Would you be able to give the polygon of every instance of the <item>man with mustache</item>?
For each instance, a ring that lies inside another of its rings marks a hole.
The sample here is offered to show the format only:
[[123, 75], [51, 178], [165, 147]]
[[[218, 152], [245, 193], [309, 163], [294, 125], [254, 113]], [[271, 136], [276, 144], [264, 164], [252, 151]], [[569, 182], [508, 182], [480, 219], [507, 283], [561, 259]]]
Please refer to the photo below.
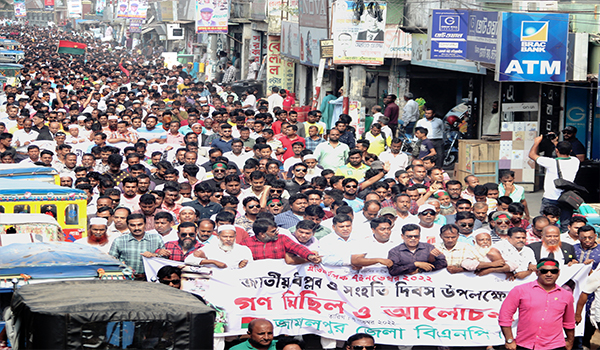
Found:
[[560, 241], [560, 230], [557, 226], [549, 225], [542, 230], [542, 241], [532, 243], [528, 246], [533, 250], [537, 262], [544, 258], [548, 258], [557, 260], [562, 263], [569, 266], [578, 263], [575, 251], [572, 245]]
[[204, 246], [185, 259], [185, 263], [195, 265], [213, 265], [219, 268], [237, 269], [246, 267], [249, 262], [253, 260], [252, 253], [248, 247], [241, 245], [235, 243], [236, 235], [236, 228], [232, 225], [221, 225], [218, 229], [218, 240]]
[[510, 227], [511, 223], [511, 217], [510, 213], [502, 211], [497, 211], [492, 214], [492, 221], [490, 221], [490, 225], [493, 229], [491, 233], [492, 241], [493, 243], [497, 243], [502, 240], [506, 240], [508, 236], [508, 231]]
[[[183, 261], [195, 251], [199, 249], [203, 246], [196, 238], [197, 227], [195, 223], [191, 222], [182, 222], [178, 227], [178, 240], [165, 243], [164, 250], [169, 251], [169, 259], [176, 261]], [[158, 248], [155, 253], [159, 254], [162, 249]]]
[[108, 253], [111, 246], [112, 240], [110, 240], [107, 234], [107, 226], [108, 222], [107, 219], [99, 217], [95, 217], [90, 219], [90, 223], [88, 231], [88, 236], [77, 240], [75, 243], [84, 244], [92, 246], [98, 249], [104, 253]]
[[526, 238], [525, 230], [519, 227], [513, 227], [508, 230], [507, 234], [507, 238], [500, 241], [494, 244], [487, 256], [493, 263], [503, 261], [502, 267], [489, 268], [476, 272], [477, 275], [482, 276], [494, 272], [498, 273], [503, 271], [507, 276], [507, 280], [522, 279], [530, 275], [535, 269], [536, 258], [530, 247], [525, 246]]
[[170, 252], [164, 249], [164, 244], [161, 236], [157, 234], [146, 233], [146, 217], [142, 214], [130, 214], [127, 218], [127, 223], [130, 233], [116, 238], [110, 249], [109, 254], [121, 261], [135, 270], [135, 280], [146, 280], [142, 256], [143, 257], [169, 256]]

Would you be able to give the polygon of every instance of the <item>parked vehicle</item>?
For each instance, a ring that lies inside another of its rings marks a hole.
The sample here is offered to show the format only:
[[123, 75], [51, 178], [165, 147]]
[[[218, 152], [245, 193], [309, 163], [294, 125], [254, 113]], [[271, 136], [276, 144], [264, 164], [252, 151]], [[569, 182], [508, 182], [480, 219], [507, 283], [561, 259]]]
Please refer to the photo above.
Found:
[[55, 168], [34, 165], [17, 163], [18, 164], [0, 164], [0, 180], [8, 179], [9, 180], [29, 180], [40, 181], [51, 184], [60, 185], [60, 179], [58, 171]]
[[15, 349], [78, 349], [82, 348], [105, 349], [212, 349], [215, 312], [192, 294], [162, 284], [134, 281], [66, 281], [24, 286], [15, 291], [10, 310], [13, 316], [6, 321], [9, 338]]
[[47, 214], [55, 218], [60, 225], [65, 235], [65, 240], [72, 241], [86, 236], [87, 222], [87, 194], [81, 190], [59, 186], [42, 182], [25, 180], [2, 180], [0, 183], [0, 213], [13, 214], [26, 213]]
[[44, 214], [0, 214], [0, 246], [5, 246], [12, 243], [25, 243], [42, 242], [65, 241], [65, 236], [60, 225], [54, 217]]

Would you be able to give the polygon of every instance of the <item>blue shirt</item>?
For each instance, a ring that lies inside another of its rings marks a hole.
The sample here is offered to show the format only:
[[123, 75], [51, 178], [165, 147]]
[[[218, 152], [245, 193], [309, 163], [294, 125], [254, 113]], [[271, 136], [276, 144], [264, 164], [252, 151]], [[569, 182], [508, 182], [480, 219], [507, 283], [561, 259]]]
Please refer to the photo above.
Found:
[[225, 141], [220, 138], [218, 139], [213, 140], [210, 147], [213, 148], [217, 148], [221, 150], [224, 153], [231, 151], [232, 151], [232, 145], [233, 139], [229, 140], [230, 141]]

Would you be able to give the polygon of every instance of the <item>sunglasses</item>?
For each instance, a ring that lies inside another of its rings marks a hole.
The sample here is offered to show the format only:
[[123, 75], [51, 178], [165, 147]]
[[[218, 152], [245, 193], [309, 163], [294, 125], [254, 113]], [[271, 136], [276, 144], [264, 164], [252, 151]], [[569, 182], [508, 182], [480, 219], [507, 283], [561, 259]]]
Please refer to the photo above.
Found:
[[249, 209], [259, 208], [261, 206], [257, 205], [249, 205], [248, 208]]
[[283, 193], [283, 190], [279, 189], [270, 189], [270, 192], [275, 193]]
[[357, 186], [355, 185], [346, 185], [345, 188], [357, 188]]
[[280, 207], [283, 205], [281, 204], [271, 204], [268, 206], [273, 207]]
[[220, 169], [215, 169], [214, 172], [217, 173], [224, 173], [227, 171]]
[[474, 223], [461, 223], [460, 226], [463, 227], [473, 227], [474, 225]]
[[293, 171], [300, 172], [306, 173], [307, 170], [305, 169], [296, 169]]
[[557, 274], [559, 273], [559, 269], [554, 269], [550, 270], [546, 269], [542, 269], [540, 270], [539, 270], [541, 274], [545, 275], [546, 274], [549, 272], [552, 274]]
[[429, 215], [434, 216], [436, 215], [434, 211], [428, 211], [430, 210], [426, 211], [425, 211], [420, 214], [423, 215], [427, 215], [425, 216]]
[[498, 224], [510, 224], [510, 220], [499, 220], [495, 222]]
[[375, 346], [366, 346], [356, 345], [351, 348], [354, 350], [371, 350], [375, 349]]
[[170, 284], [179, 285], [181, 284], [181, 280], [179, 279], [175, 280], [160, 280], [158, 281], [162, 284], [168, 285]]
[[193, 237], [197, 234], [193, 233], [179, 233], [179, 234], [182, 238], [189, 237]]
[[420, 237], [420, 235], [406, 235], [404, 236], [408, 239], [419, 239]]
[[221, 194], [216, 194], [212, 196], [216, 197], [214, 198], [220, 198], [224, 196]]

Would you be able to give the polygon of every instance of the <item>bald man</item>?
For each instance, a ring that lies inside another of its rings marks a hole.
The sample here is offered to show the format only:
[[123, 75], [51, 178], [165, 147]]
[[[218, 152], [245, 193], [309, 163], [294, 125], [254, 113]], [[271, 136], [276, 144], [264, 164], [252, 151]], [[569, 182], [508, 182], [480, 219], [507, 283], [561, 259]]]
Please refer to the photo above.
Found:
[[567, 243], [560, 241], [560, 230], [557, 226], [549, 225], [543, 228], [542, 233], [541, 242], [535, 242], [528, 245], [534, 252], [537, 263], [544, 258], [548, 258], [557, 260], [562, 264], [570, 266], [576, 263], [578, 263], [576, 254], [573, 246]]
[[247, 332], [250, 338], [246, 341], [231, 348], [231, 350], [275, 350], [277, 340], [273, 340], [273, 326], [271, 322], [265, 319], [254, 319], [249, 323]]

